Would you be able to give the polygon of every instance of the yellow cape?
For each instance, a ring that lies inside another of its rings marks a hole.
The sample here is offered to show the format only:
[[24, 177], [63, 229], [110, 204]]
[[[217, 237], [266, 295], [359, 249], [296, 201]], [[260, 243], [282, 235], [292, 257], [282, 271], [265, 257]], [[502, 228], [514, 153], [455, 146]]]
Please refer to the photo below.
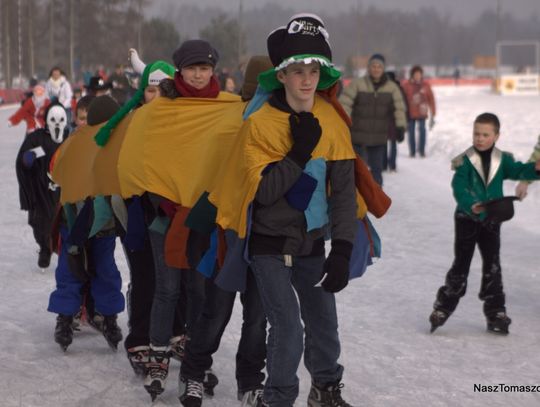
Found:
[[[217, 223], [224, 229], [231, 229], [237, 232], [240, 238], [244, 238], [246, 234], [247, 216], [249, 206], [253, 200], [261, 178], [261, 173], [268, 164], [281, 160], [291, 150], [292, 140], [290, 133], [289, 114], [273, 108], [267, 102], [260, 110], [250, 116], [243, 125], [238, 136], [237, 141], [225, 167], [220, 170], [216, 186], [210, 194], [209, 199], [217, 208]], [[312, 159], [323, 158], [328, 161], [351, 159], [355, 158], [348, 127], [332, 106], [321, 97], [316, 95], [312, 112], [319, 121], [322, 130], [322, 134], [319, 142], [312, 154]]]
[[222, 91], [216, 99], [194, 98], [178, 98], [173, 100], [162, 98], [140, 108], [133, 116], [119, 156], [118, 171], [122, 196], [128, 198], [134, 195], [140, 195], [146, 191], [157, 194], [186, 207], [192, 207], [203, 192], [212, 188], [220, 165], [229, 155], [234, 141], [242, 124], [242, 115], [245, 105], [237, 96]]
[[60, 147], [51, 174], [53, 181], [61, 186], [61, 203], [73, 203], [83, 200], [88, 197], [94, 197], [98, 195], [106, 195], [120, 194], [120, 186], [117, 174], [118, 155], [122, 145], [126, 130], [131, 120], [132, 115], [128, 115], [115, 129], [108, 144], [104, 147], [97, 146], [94, 140], [94, 136], [105, 123], [92, 126], [84, 126], [77, 129]]

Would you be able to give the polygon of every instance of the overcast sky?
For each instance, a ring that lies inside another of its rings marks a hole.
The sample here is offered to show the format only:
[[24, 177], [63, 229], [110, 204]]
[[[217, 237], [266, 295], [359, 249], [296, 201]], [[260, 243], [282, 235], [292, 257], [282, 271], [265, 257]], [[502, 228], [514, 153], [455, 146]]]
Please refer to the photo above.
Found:
[[[245, 9], [259, 7], [265, 4], [279, 4], [285, 7], [292, 8], [296, 11], [317, 11], [324, 19], [324, 14], [339, 11], [344, 11], [358, 6], [363, 7], [375, 6], [382, 9], [413, 10], [420, 7], [433, 7], [453, 20], [467, 22], [474, 19], [486, 9], [496, 10], [498, 0], [242, 0]], [[540, 17], [540, 0], [500, 0], [502, 13], [508, 12], [519, 18], [527, 18], [535, 14]], [[158, 8], [164, 3], [171, 2], [178, 4], [197, 4], [202, 7], [209, 6], [215, 6], [237, 12], [240, 0], [159, 0], [151, 2], [149, 9], [152, 13], [159, 14]]]

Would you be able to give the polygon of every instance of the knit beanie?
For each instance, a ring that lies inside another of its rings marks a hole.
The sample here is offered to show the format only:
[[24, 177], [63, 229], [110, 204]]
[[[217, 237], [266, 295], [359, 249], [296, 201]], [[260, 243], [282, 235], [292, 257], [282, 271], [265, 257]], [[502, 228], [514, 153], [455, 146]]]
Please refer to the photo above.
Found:
[[380, 63], [384, 67], [386, 63], [385, 61], [385, 57], [382, 54], [376, 53], [369, 58], [368, 65], [370, 65], [373, 63]]
[[180, 47], [173, 53], [173, 61], [176, 67], [179, 69], [196, 64], [209, 64], [214, 68], [219, 60], [219, 53], [212, 47], [210, 43], [204, 40], [197, 39], [195, 40], [190, 40], [184, 41]]
[[102, 146], [106, 145], [112, 132], [123, 118], [143, 100], [145, 88], [150, 85], [155, 86], [159, 85], [160, 81], [167, 78], [171, 78], [174, 76], [175, 70], [173, 66], [163, 61], [159, 60], [145, 66], [138, 89], [132, 98], [119, 109], [98, 132], [94, 138], [97, 145]]
[[90, 104], [88, 109], [87, 120], [87, 125], [93, 126], [104, 122], [108, 120], [117, 112], [120, 107], [118, 103], [111, 97], [106, 95], [102, 95], [94, 98]]
[[241, 97], [243, 101], [251, 100], [253, 97], [258, 86], [257, 77], [260, 73], [272, 68], [272, 64], [270, 58], [267, 56], [256, 55], [258, 56], [252, 56], [248, 62], [244, 76], [244, 82], [242, 86], [241, 93]]

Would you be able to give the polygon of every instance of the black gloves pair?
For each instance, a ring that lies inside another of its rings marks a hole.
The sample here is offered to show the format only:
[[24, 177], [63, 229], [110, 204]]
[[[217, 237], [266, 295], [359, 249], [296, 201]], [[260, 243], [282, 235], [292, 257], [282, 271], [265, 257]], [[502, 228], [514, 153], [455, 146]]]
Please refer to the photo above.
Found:
[[325, 261], [323, 268], [323, 273], [321, 277], [325, 274], [327, 274], [321, 285], [325, 291], [335, 293], [340, 291], [347, 286], [349, 278], [349, 264], [353, 246], [353, 244], [344, 240], [332, 240], [332, 247], [329, 255]]
[[401, 127], [397, 127], [399, 128], [396, 128], [396, 139], [398, 143], [400, 143], [404, 141], [405, 135], [405, 129]]
[[290, 128], [293, 141], [292, 147], [287, 156], [295, 161], [300, 166], [304, 168], [306, 164], [311, 158], [311, 154], [319, 142], [322, 132], [318, 119], [310, 112], [301, 112], [297, 114], [291, 114], [289, 117]]

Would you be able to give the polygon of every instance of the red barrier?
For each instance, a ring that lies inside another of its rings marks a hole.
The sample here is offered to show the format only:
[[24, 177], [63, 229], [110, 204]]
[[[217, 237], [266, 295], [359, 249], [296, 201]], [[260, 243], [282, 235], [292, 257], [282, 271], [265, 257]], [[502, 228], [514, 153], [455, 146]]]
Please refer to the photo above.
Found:
[[0, 89], [0, 98], [2, 99], [2, 103], [6, 104], [10, 103], [14, 103], [21, 102], [24, 98], [24, 91], [20, 89]]

